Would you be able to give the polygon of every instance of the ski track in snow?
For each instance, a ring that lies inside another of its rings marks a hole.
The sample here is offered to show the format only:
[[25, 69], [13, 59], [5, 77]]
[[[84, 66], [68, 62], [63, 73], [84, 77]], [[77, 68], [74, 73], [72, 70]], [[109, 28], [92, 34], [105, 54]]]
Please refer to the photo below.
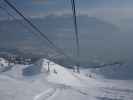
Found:
[[[126, 81], [113, 81], [106, 80], [108, 81], [100, 80], [100, 81], [95, 79], [84, 76], [84, 75], [71, 72], [67, 69], [60, 67], [62, 66], [57, 65], [53, 67], [53, 71], [55, 68], [58, 73], [55, 73], [57, 74], [51, 72], [48, 76], [49, 76], [47, 79], [47, 76], [45, 74], [46, 78], [43, 77], [43, 74], [34, 79], [36, 80], [35, 81], [33, 87], [34, 88], [34, 86], [43, 85], [41, 86], [46, 85], [47, 89], [46, 91], [46, 88], [39, 89], [41, 88], [36, 88], [30, 91], [30, 100], [66, 100], [68, 99], [67, 97], [72, 100], [129, 100], [133, 100], [133, 88], [131, 84], [132, 82], [130, 84], [126, 82], [127, 83], [122, 83]], [[2, 87], [7, 85], [8, 89], [7, 87], [5, 94], [11, 87], [13, 84], [13, 86], [18, 85], [22, 85], [22, 88], [24, 88], [27, 84], [31, 84], [25, 88], [33, 89], [30, 86], [33, 83], [31, 82], [29, 83], [28, 79], [32, 80], [30, 78], [26, 79], [26, 77], [23, 77], [21, 72], [22, 70], [23, 69], [17, 66], [18, 67], [16, 67], [7, 73], [3, 74], [0, 74], [0, 79]], [[15, 89], [17, 90], [21, 97], [21, 93], [26, 91], [24, 89]], [[8, 84], [4, 85], [7, 80], [10, 82], [12, 82], [12, 85], [10, 87]], [[0, 92], [4, 94], [2, 90], [3, 89], [4, 91], [4, 88], [0, 88]], [[53, 81], [50, 82], [48, 80], [49, 78]], [[48, 88], [47, 86], [49, 83], [50, 87]], [[8, 96], [4, 96], [3, 94], [3, 98], [5, 98]], [[27, 96], [25, 100], [29, 100]], [[11, 100], [10, 98], [8, 99], [3, 99], [6, 100]], [[80, 83], [82, 83], [77, 85], [78, 81]], [[19, 94], [18, 96], [16, 95], [17, 98], [19, 98]], [[43, 91], [39, 93], [38, 92], [38, 91]], [[63, 99], [58, 99], [61, 98], [61, 95]], [[12, 99], [15, 100], [19, 100], [17, 99]], [[73, 96], [77, 96], [76, 98]], [[46, 66], [43, 67], [46, 68]], [[44, 84], [47, 83], [48, 82], [48, 84]], [[11, 95], [14, 96], [14, 95], [15, 94]], [[22, 100], [24, 98], [20, 99]], [[72, 98], [74, 97], [75, 99]], [[13, 73], [13, 77], [12, 75]], [[37, 89], [37, 93], [36, 91]]]
[[39, 94], [35, 96], [33, 100], [47, 100], [53, 96], [55, 96], [53, 95], [57, 92], [57, 88], [51, 88], [47, 90], [43, 92], [42, 92]]
[[[97, 99], [95, 100], [133, 100], [133, 90], [131, 89], [122, 89], [118, 87], [114, 87], [110, 88], [112, 87], [109, 88], [109, 87], [105, 85], [105, 86], [100, 87], [102, 86], [96, 86], [94, 89], [95, 93], [99, 92], [97, 93], [99, 94], [90, 95], [93, 96], [95, 98]], [[86, 89], [74, 88], [72, 86], [72, 89], [76, 91], [77, 92], [78, 92], [83, 95], [88, 95], [89, 97], [89, 94], [88, 94], [91, 90], [91, 89], [86, 87]], [[73, 73], [72, 74], [72, 75], [79, 79], [81, 81], [86, 84], [88, 83], [87, 80], [85, 80], [81, 78], [77, 75]]]

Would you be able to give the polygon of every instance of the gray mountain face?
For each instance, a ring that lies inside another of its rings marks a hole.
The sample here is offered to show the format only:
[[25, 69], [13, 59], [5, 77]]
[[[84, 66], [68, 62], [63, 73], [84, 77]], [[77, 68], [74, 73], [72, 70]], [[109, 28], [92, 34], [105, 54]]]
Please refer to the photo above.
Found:
[[133, 65], [132, 67], [133, 64], [131, 60], [126, 62], [125, 63], [125, 64], [119, 66], [119, 65], [114, 66], [116, 65], [112, 66], [107, 66], [102, 68], [94, 69], [92, 71], [98, 74], [102, 75], [106, 78], [110, 79], [114, 79], [127, 80], [132, 80], [133, 78], [133, 72], [132, 74], [133, 70]]
[[[112, 36], [115, 34], [119, 33], [119, 29], [114, 25], [109, 23], [93, 17], [89, 17], [85, 15], [79, 15], [77, 19], [78, 23], [79, 33], [80, 42], [81, 58], [80, 57], [81, 64], [87, 64], [89, 60], [91, 57], [96, 55], [101, 56], [107, 56], [103, 53], [107, 53], [102, 50], [106, 50], [108, 45], [104, 40], [111, 40]], [[36, 36], [36, 31], [34, 30], [27, 24], [22, 20], [7, 20], [5, 21], [0, 21], [0, 46], [6, 48], [10, 49], [11, 48], [15, 48], [19, 49], [19, 51], [26, 53], [32, 53], [38, 55], [45, 55], [55, 53], [55, 52], [48, 47], [49, 44], [40, 37]], [[67, 53], [75, 59], [75, 37], [74, 32], [73, 19], [71, 15], [66, 15], [58, 16], [54, 15], [50, 15], [43, 18], [32, 18], [31, 21], [54, 42], [57, 46], [61, 48]], [[28, 30], [27, 32], [26, 28], [20, 25], [20, 21], [22, 23], [31, 30], [30, 33]], [[35, 35], [34, 36], [31, 32], [32, 30]], [[106, 52], [110, 52], [110, 49], [109, 51]]]

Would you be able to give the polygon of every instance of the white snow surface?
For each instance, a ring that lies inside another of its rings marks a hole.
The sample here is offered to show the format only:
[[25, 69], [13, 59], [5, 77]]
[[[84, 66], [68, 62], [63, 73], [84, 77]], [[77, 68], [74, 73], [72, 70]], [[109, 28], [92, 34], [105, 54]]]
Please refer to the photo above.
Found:
[[[62, 66], [59, 65], [53, 62], [51, 62], [50, 65], [50, 72], [49, 72], [47, 77], [45, 78], [49, 81], [55, 83], [67, 85], [80, 86], [82, 85], [79, 79], [78, 80], [75, 76], [74, 77], [70, 71]], [[47, 62], [50, 62], [46, 59], [43, 59], [42, 64], [42, 69], [45, 73], [48, 69]]]
[[8, 68], [8, 61], [3, 58], [0, 58], [0, 72], [3, 71], [7, 66]]
[[[133, 100], [133, 80], [112, 80], [93, 77], [89, 77], [85, 75], [84, 71], [80, 71], [82, 72], [80, 74], [73, 72], [69, 69], [65, 68], [46, 59], [42, 59], [37, 62], [34, 66], [38, 66], [38, 68], [41, 68], [41, 73], [36, 75], [30, 76], [24, 76], [22, 70], [30, 65], [14, 65], [14, 67], [9, 71], [2, 73], [0, 73], [0, 100]], [[47, 62], [50, 62], [50, 72], [48, 72], [48, 69]]]
[[0, 67], [4, 66], [8, 66], [8, 60], [7, 62], [4, 58], [0, 58]]

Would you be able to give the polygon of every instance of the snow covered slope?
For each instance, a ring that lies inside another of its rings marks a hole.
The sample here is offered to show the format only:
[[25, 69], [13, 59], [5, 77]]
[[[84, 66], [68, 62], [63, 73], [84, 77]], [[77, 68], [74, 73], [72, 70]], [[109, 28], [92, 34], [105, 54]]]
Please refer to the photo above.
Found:
[[8, 60], [7, 62], [4, 58], [0, 58], [0, 68], [3, 67], [9, 66], [8, 65]]
[[48, 73], [47, 79], [48, 81], [57, 83], [61, 84], [70, 85], [75, 85], [73, 86], [78, 85], [80, 86], [81, 84], [81, 82], [75, 77], [73, 75], [70, 71], [62, 66], [59, 65], [53, 62], [48, 61], [50, 60], [44, 59], [43, 58], [42, 65], [42, 70], [45, 72], [49, 71], [48, 70], [48, 66], [47, 62], [49, 62], [50, 66], [49, 64], [50, 69], [49, 67], [50, 71]]
[[0, 72], [4, 72], [11, 68], [11, 65], [10, 67], [8, 61], [3, 58], [0, 58]]
[[[133, 80], [128, 81], [122, 80], [117, 80], [97, 79], [84, 76], [84, 74], [78, 74], [71, 71], [70, 70], [52, 62], [46, 59], [40, 59], [36, 64], [32, 65], [15, 65], [12, 69], [0, 74], [0, 100], [133, 100]], [[37, 70], [38, 74], [34, 73], [31, 75], [24, 75], [23, 72], [27, 67], [31, 69], [33, 70], [31, 71]], [[48, 69], [48, 62], [50, 62], [49, 64], [50, 68], [50, 72]]]

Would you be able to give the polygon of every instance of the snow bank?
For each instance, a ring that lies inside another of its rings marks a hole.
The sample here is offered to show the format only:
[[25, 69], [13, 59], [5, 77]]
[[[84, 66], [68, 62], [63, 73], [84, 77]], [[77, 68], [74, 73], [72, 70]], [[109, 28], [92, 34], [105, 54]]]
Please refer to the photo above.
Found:
[[7, 65], [9, 65], [8, 60], [7, 62], [4, 58], [0, 58], [0, 72], [2, 72], [6, 71], [9, 66]]
[[4, 58], [0, 58], [0, 67], [4, 66], [8, 66], [8, 60], [7, 62]]
[[[73, 85], [76, 86], [74, 85], [81, 86], [82, 85], [80, 81], [81, 80], [79, 80], [74, 76], [73, 75], [68, 69], [63, 67], [63, 66], [57, 64], [46, 59], [42, 59], [44, 60], [39, 61], [39, 64], [37, 64], [42, 66], [42, 71], [47, 72], [49, 73], [48, 74], [48, 76], [46, 78], [48, 81], [61, 84], [69, 85]], [[50, 71], [48, 72], [48, 68], [48, 64], [49, 62]]]

